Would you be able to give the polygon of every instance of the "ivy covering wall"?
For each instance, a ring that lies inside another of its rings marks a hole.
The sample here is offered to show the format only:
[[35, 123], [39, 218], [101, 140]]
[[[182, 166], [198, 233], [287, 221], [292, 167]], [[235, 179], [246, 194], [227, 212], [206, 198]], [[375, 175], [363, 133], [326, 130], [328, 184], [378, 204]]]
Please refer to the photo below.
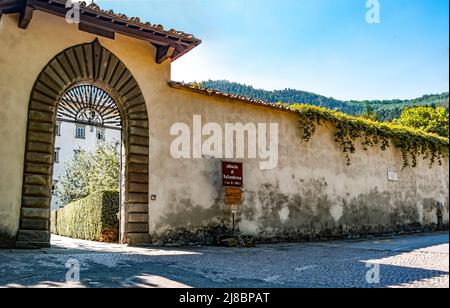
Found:
[[351, 154], [355, 154], [359, 142], [364, 150], [377, 146], [384, 150], [390, 147], [395, 147], [401, 151], [403, 158], [403, 168], [416, 167], [419, 159], [429, 160], [430, 166], [436, 163], [441, 165], [444, 159], [448, 159], [449, 155], [449, 139], [438, 135], [407, 127], [390, 123], [379, 122], [361, 117], [350, 116], [343, 113], [325, 108], [302, 104], [290, 105], [282, 104], [297, 112], [299, 118], [300, 126], [303, 132], [302, 137], [302, 141], [308, 142], [313, 136], [318, 126], [325, 126], [332, 125], [336, 129], [335, 140], [340, 146], [346, 158], [348, 165], [351, 165]]

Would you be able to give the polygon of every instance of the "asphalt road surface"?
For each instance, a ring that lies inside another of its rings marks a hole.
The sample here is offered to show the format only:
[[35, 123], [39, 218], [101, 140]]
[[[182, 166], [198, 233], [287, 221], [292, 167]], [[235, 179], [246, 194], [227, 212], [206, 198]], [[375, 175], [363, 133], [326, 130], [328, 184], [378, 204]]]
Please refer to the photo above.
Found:
[[449, 234], [433, 234], [397, 237], [357, 241], [339, 241], [333, 242], [265, 245], [247, 249], [211, 247], [155, 248], [133, 248], [122, 245], [91, 242], [52, 236], [52, 248], [34, 251], [22, 250], [0, 250], [0, 287], [85, 287], [89, 288], [110, 287], [154, 287], [175, 288], [183, 287], [204, 288], [212, 287], [225, 288], [300, 288], [321, 287], [327, 288], [340, 287], [383, 288], [387, 287], [398, 288], [414, 287], [421, 288], [449, 288]]

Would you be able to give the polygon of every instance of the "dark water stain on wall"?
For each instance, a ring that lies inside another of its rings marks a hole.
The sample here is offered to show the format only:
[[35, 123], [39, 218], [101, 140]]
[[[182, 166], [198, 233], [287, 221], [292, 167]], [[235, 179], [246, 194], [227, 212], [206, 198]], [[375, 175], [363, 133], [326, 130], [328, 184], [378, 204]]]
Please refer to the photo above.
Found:
[[[417, 198], [405, 196], [400, 192], [380, 192], [376, 187], [368, 193], [352, 198], [343, 199], [336, 204], [336, 201], [332, 201], [325, 192], [328, 185], [325, 179], [301, 182], [303, 189], [298, 194], [288, 195], [280, 193], [279, 187], [269, 184], [262, 185], [258, 193], [259, 200], [263, 207], [262, 215], [258, 221], [259, 225], [259, 239], [264, 242], [293, 241], [350, 238], [357, 238], [372, 235], [380, 235], [405, 232], [436, 230], [437, 226], [429, 222], [421, 224]], [[337, 222], [330, 213], [333, 205], [342, 206], [343, 213]], [[279, 212], [286, 207], [289, 211], [289, 217], [282, 222]], [[425, 212], [430, 211], [430, 206], [425, 206]], [[449, 228], [447, 223], [443, 228]]]
[[[258, 193], [260, 203], [263, 205], [263, 214], [260, 220], [262, 228], [271, 226], [277, 228], [307, 227], [311, 228], [317, 225], [324, 225], [335, 224], [330, 212], [332, 205], [333, 205], [326, 194], [325, 190], [328, 184], [324, 179], [312, 181], [302, 187], [308, 187], [297, 194], [289, 195], [280, 193], [280, 189], [270, 184], [264, 184]], [[288, 208], [289, 216], [285, 221], [282, 221], [279, 214], [284, 208]]]
[[340, 220], [340, 223], [347, 225], [380, 225], [389, 224], [393, 225], [402, 224], [416, 223], [420, 221], [420, 217], [417, 203], [412, 200], [406, 200], [400, 193], [380, 192], [376, 187], [372, 191], [366, 194], [361, 194], [355, 198], [343, 202], [344, 210], [343, 216]]
[[237, 218], [237, 223], [238, 223], [242, 220], [252, 221], [253, 220], [257, 219], [257, 210], [255, 204], [256, 204], [257, 194], [254, 192], [246, 192], [244, 195], [244, 205], [240, 207], [239, 212], [239, 214]]
[[[279, 185], [266, 183], [260, 186], [260, 190], [247, 192], [245, 201], [239, 212], [236, 223], [242, 220], [256, 222], [258, 226], [256, 238], [257, 242], [285, 242], [316, 241], [336, 239], [357, 238], [408, 232], [442, 230], [448, 230], [448, 223], [442, 226], [428, 222], [421, 224], [418, 204], [420, 200], [415, 197], [404, 196], [401, 191], [397, 192], [381, 192], [375, 186], [369, 193], [361, 194], [352, 198], [348, 195], [344, 198], [331, 200], [327, 192], [328, 182], [323, 178], [309, 181], [298, 179], [299, 192], [295, 194], [285, 194], [281, 192]], [[172, 192], [168, 206], [168, 210], [157, 229], [165, 231], [152, 234], [153, 242], [160, 244], [215, 244], [217, 237], [230, 232], [231, 225], [230, 220], [231, 212], [229, 207], [225, 206], [221, 197], [223, 192], [219, 190], [218, 197], [209, 208], [204, 208], [187, 198], [178, 199], [177, 196], [186, 196], [188, 192]], [[425, 215], [436, 210], [436, 200], [432, 199], [422, 200]], [[342, 214], [337, 222], [331, 212], [334, 206], [342, 207]], [[448, 210], [448, 201], [444, 207]]]
[[14, 247], [15, 241], [15, 236], [12, 235], [6, 232], [0, 231], [0, 248], [10, 248]]
[[[172, 227], [187, 226], [200, 227], [208, 224], [212, 221], [220, 219], [222, 212], [223, 211], [219, 200], [217, 199], [212, 206], [205, 208], [193, 202], [192, 199], [183, 197], [178, 199], [176, 192], [172, 192], [168, 204], [168, 209], [164, 216], [160, 221], [157, 227], [157, 229], [167, 225]], [[181, 193], [180, 196], [188, 196], [190, 195]]]

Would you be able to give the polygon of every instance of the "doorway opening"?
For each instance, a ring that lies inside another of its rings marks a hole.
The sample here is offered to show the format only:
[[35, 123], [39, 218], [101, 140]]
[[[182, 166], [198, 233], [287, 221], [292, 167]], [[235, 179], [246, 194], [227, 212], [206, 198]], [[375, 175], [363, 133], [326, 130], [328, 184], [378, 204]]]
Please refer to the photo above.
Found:
[[83, 82], [68, 89], [62, 96], [58, 104], [55, 132], [55, 144], [51, 206], [51, 233], [63, 236], [96, 241], [119, 242], [120, 229], [120, 183], [123, 176], [123, 170], [121, 161], [122, 145], [122, 117], [118, 106], [112, 97], [107, 91], [92, 83]]
[[51, 206], [53, 197], [52, 188], [56, 188], [54, 184], [54, 162], [64, 159], [64, 148], [57, 144], [58, 134], [63, 134], [65, 127], [70, 127], [73, 140], [86, 139], [89, 135], [99, 139], [108, 139], [108, 130], [121, 130], [120, 145], [120, 242], [131, 244], [149, 243], [148, 215], [149, 197], [149, 127], [147, 106], [139, 86], [132, 74], [118, 57], [102, 46], [97, 39], [92, 42], [70, 47], [54, 57], [44, 68], [36, 81], [30, 96], [24, 163], [23, 187], [19, 229], [16, 240], [16, 248], [33, 248], [48, 247], [50, 243]]

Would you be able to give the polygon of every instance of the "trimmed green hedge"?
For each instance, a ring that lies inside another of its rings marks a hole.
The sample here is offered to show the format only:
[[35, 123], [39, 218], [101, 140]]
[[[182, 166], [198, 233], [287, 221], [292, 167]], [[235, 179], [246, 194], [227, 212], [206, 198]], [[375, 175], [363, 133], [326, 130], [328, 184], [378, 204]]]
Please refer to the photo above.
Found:
[[51, 212], [51, 232], [54, 234], [58, 234], [57, 225], [57, 212], [60, 210], [56, 210]]
[[118, 217], [119, 209], [119, 192], [115, 191], [100, 191], [80, 200], [73, 202], [61, 209], [52, 212], [51, 217], [51, 229], [52, 233], [68, 237], [87, 240], [107, 242], [117, 242], [119, 237], [119, 221]]

